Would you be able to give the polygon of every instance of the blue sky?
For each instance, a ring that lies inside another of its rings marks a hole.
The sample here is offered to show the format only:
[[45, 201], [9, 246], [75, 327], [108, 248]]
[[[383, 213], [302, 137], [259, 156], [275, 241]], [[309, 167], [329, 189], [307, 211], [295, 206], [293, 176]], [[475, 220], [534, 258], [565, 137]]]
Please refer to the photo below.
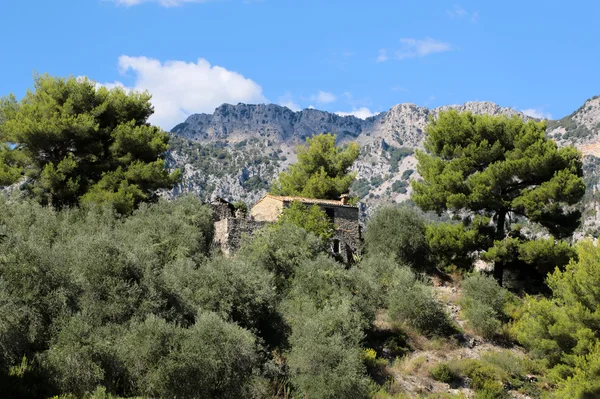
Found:
[[429, 107], [486, 99], [536, 115], [560, 118], [577, 109], [587, 98], [600, 93], [600, 1], [482, 1], [320, 0], [4, 0], [0, 1], [0, 29], [3, 39], [0, 67], [0, 95], [13, 93], [19, 97], [31, 86], [33, 71], [60, 76], [87, 76], [99, 83], [151, 91], [156, 111], [153, 121], [167, 130], [193, 112], [210, 112], [223, 102], [272, 102], [299, 109], [309, 107], [364, 116], [387, 110], [396, 103], [410, 102]]

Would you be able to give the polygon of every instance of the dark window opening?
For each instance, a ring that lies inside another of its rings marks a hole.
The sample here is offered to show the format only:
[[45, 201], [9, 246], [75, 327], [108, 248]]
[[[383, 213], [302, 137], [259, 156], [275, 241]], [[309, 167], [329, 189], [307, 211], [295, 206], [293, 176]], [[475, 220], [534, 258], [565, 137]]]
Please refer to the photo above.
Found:
[[334, 209], [332, 208], [325, 208], [325, 212], [328, 217], [333, 220], [334, 218]]
[[339, 254], [341, 251], [340, 245], [340, 241], [336, 239], [334, 239], [333, 242], [333, 251], [335, 254]]

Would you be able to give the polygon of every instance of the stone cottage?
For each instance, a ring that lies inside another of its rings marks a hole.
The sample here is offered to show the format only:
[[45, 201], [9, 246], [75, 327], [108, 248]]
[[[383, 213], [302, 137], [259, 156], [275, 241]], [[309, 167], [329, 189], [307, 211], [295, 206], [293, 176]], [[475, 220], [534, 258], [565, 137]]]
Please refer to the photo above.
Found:
[[276, 222], [285, 208], [289, 207], [292, 202], [297, 201], [306, 205], [317, 205], [323, 210], [333, 223], [335, 230], [330, 246], [330, 250], [334, 256], [339, 257], [344, 263], [353, 263], [354, 255], [359, 253], [362, 239], [358, 207], [348, 204], [348, 196], [344, 196], [339, 200], [326, 200], [286, 196], [276, 196], [268, 194], [259, 200], [250, 211], [250, 215], [245, 215], [235, 211], [234, 205], [225, 200], [218, 198], [211, 202], [214, 218], [215, 233], [214, 242], [225, 255], [229, 255], [239, 248], [244, 235], [249, 235], [266, 224]]
[[255, 221], [239, 211], [236, 211], [234, 206], [229, 202], [221, 198], [217, 198], [210, 203], [213, 212], [214, 224], [214, 244], [219, 247], [224, 255], [229, 255], [240, 247], [244, 234], [251, 234], [265, 225], [265, 222]]
[[276, 196], [268, 194], [258, 201], [252, 208], [250, 212], [251, 218], [258, 222], [275, 222], [281, 214], [284, 208], [289, 207], [292, 202], [297, 201], [306, 205], [317, 205], [325, 212], [332, 222], [336, 231], [331, 241], [331, 252], [346, 263], [352, 263], [354, 258], [353, 254], [359, 254], [362, 237], [361, 236], [361, 228], [359, 222], [359, 208], [349, 204], [347, 195], [342, 196], [340, 200], [327, 200], [287, 196]]

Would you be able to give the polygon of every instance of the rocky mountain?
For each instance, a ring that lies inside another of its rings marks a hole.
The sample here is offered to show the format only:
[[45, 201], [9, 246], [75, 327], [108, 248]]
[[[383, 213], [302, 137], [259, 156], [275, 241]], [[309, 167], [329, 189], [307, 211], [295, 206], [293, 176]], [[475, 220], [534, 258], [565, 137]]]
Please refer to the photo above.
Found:
[[[435, 117], [438, 112], [452, 108], [479, 114], [503, 114], [529, 117], [513, 109], [499, 106], [490, 102], [469, 102], [462, 105], [452, 105], [431, 109], [411, 104], [398, 104], [387, 111], [363, 120], [353, 116], [342, 116], [309, 108], [296, 112], [278, 105], [225, 104], [217, 108], [213, 114], [194, 114], [172, 130], [172, 149], [169, 155], [169, 165], [184, 169], [183, 181], [170, 195], [192, 192], [208, 200], [217, 196], [236, 201], [254, 202], [267, 191], [270, 183], [277, 174], [295, 160], [294, 146], [314, 134], [329, 132], [337, 134], [339, 143], [355, 141], [361, 145], [361, 155], [354, 167], [359, 176], [351, 189], [371, 211], [379, 204], [405, 201], [410, 195], [410, 180], [416, 177], [416, 161], [413, 155], [415, 149], [422, 148], [425, 128], [429, 117]], [[600, 97], [593, 97], [573, 113], [559, 120], [549, 121], [547, 133], [561, 145], [575, 144], [586, 156], [586, 181], [589, 187], [588, 201], [592, 201], [600, 176], [600, 133]]]

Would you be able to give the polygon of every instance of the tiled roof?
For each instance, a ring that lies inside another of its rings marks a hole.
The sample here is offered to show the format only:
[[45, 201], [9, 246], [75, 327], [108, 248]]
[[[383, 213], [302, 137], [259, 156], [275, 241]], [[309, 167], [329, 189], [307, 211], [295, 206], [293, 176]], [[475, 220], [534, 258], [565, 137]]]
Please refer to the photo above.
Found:
[[290, 196], [279, 196], [268, 194], [258, 202], [265, 198], [270, 198], [284, 202], [291, 202], [296, 201], [307, 204], [316, 204], [346, 207], [357, 208], [355, 206], [347, 204], [343, 205], [341, 201], [337, 200], [331, 200], [308, 198], [304, 197]]

